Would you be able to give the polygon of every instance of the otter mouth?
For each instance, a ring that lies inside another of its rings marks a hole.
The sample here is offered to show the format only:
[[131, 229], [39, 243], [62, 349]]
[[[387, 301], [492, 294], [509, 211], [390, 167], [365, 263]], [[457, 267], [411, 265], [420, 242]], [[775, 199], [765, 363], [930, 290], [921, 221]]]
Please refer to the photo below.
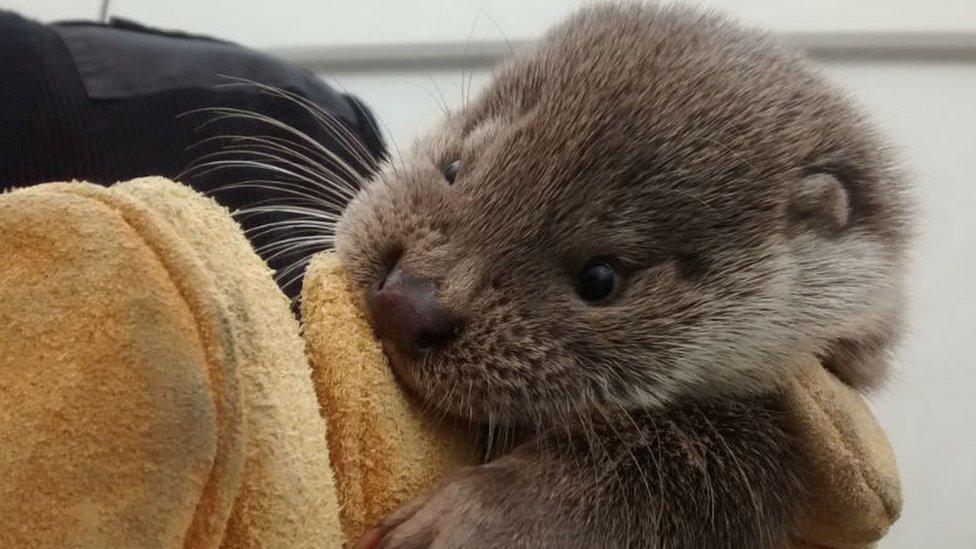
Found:
[[426, 413], [432, 411], [432, 417], [441, 423], [462, 426], [466, 429], [477, 429], [483, 422], [479, 418], [470, 416], [456, 407], [449, 397], [445, 397], [443, 393], [429, 388], [423, 389], [424, 385], [407, 372], [423, 367], [424, 356], [417, 359], [405, 357], [391, 345], [383, 342], [382, 347], [387, 358], [390, 370], [397, 384], [409, 400]]
[[[399, 387], [407, 393], [412, 400], [426, 404], [431, 400], [427, 395], [417, 389], [408, 376], [402, 372], [417, 368], [421, 366], [415, 358], [407, 357], [403, 356], [392, 343], [381, 338], [377, 337], [380, 342], [383, 352], [387, 359], [389, 369]], [[374, 336], [376, 331], [374, 327]]]

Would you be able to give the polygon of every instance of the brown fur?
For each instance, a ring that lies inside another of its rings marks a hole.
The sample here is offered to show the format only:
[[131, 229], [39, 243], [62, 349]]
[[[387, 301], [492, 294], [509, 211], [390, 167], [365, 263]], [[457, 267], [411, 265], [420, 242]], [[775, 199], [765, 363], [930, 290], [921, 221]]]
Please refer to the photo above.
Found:
[[[774, 455], [789, 454], [790, 440], [774, 414], [746, 429], [768, 406], [792, 356], [815, 352], [847, 382], [868, 387], [883, 379], [889, 347], [898, 334], [909, 210], [904, 186], [885, 147], [845, 96], [826, 83], [799, 56], [724, 19], [683, 8], [612, 4], [584, 9], [498, 71], [487, 90], [418, 143], [407, 157], [390, 165], [347, 207], [337, 231], [337, 249], [358, 287], [375, 286], [394, 263], [417, 276], [436, 280], [440, 305], [464, 319], [465, 328], [451, 345], [416, 358], [389, 351], [399, 377], [433, 407], [478, 421], [570, 433], [586, 433], [612, 455], [625, 449], [646, 466], [630, 469], [625, 460], [585, 462], [564, 444], [529, 443], [501, 460], [519, 461], [527, 470], [510, 473], [542, 493], [516, 504], [508, 481], [484, 482], [485, 504], [505, 518], [532, 507], [527, 500], [545, 498], [551, 510], [522, 522], [534, 543], [568, 531], [581, 546], [618, 533], [621, 545], [764, 547], [783, 539], [797, 498], [795, 464], [752, 453], [768, 441]], [[576, 296], [574, 280], [587, 259], [612, 255], [626, 276], [621, 294], [607, 305], [591, 306]], [[658, 435], [677, 424], [689, 447], [722, 444], [729, 456], [703, 451], [702, 472], [736, 463], [743, 476], [696, 476]], [[631, 492], [593, 499], [583, 527], [571, 510], [575, 496], [605, 487], [616, 474]], [[719, 436], [683, 414], [702, 405], [736, 436]], [[615, 424], [618, 431], [634, 429], [626, 438], [590, 426], [625, 412], [645, 420]], [[445, 182], [441, 169], [458, 158], [462, 167], [454, 185]], [[703, 490], [718, 490], [714, 508], [691, 504]], [[562, 473], [573, 494], [546, 487]], [[663, 484], [647, 473], [663, 469], [676, 476]]]
[[751, 548], [784, 546], [802, 492], [798, 476], [788, 471], [798, 466], [789, 432], [782, 428], [782, 411], [776, 398], [764, 397], [673, 408], [666, 414], [639, 412], [627, 415], [613, 414], [594, 423], [586, 433], [547, 432], [489, 464], [464, 471], [429, 496], [402, 508], [378, 527], [387, 547], [588, 547]]

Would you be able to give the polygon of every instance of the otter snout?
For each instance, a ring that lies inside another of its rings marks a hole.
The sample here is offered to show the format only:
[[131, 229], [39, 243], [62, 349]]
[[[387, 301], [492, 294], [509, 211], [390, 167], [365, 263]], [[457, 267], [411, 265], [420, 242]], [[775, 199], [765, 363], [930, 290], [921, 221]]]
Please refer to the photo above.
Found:
[[437, 285], [435, 281], [414, 276], [397, 266], [392, 269], [378, 286], [368, 292], [367, 301], [373, 324], [379, 338], [392, 344], [402, 353], [410, 355], [437, 350], [450, 344], [461, 333], [462, 323], [459, 317], [439, 305], [436, 298]]

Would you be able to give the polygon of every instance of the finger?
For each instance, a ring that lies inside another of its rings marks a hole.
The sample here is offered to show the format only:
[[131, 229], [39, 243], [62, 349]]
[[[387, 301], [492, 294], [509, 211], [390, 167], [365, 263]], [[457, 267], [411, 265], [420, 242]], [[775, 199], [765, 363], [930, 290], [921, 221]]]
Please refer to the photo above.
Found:
[[430, 549], [437, 525], [426, 520], [421, 520], [416, 517], [412, 517], [406, 521], [387, 531], [382, 538], [380, 548], [385, 549]]
[[385, 531], [377, 527], [372, 527], [365, 532], [359, 539], [354, 546], [354, 549], [379, 549], [384, 535]]
[[427, 496], [414, 499], [407, 503], [402, 505], [377, 524], [376, 528], [383, 530], [388, 530], [402, 523], [414, 515], [428, 500]]
[[368, 529], [360, 536], [353, 549], [379, 549], [391, 546], [387, 537], [392, 531], [405, 521], [412, 517], [417, 510], [423, 505], [425, 498], [417, 498], [400, 507], [378, 523]]

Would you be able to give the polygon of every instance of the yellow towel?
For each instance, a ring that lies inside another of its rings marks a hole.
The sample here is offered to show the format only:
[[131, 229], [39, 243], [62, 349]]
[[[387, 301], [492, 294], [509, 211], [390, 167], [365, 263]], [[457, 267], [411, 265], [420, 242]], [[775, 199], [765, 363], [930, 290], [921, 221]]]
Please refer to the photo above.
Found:
[[156, 177], [105, 188], [84, 184], [48, 184], [0, 196], [0, 511], [0, 547], [152, 547], [283, 546], [334, 547], [341, 543], [335, 495], [321, 419], [297, 325], [269, 273], [225, 211], [186, 188]]
[[[477, 461], [477, 444], [457, 426], [435, 423], [401, 393], [335, 259], [325, 255], [311, 264], [304, 289], [305, 341], [285, 299], [226, 211], [183, 186], [158, 178], [144, 178], [106, 189], [81, 183], [45, 185], [0, 195], [0, 547], [240, 547], [337, 547], [453, 469]], [[897, 472], [889, 444], [862, 399], [810, 359], [787, 386], [788, 409], [802, 438], [812, 499], [804, 514], [794, 547], [863, 547], [882, 537], [901, 509]]]
[[898, 471], [892, 450], [887, 438], [861, 396], [829, 373], [814, 359], [805, 362], [788, 384], [786, 395], [790, 418], [799, 434], [806, 467], [806, 480], [811, 498], [801, 517], [797, 538], [822, 547], [866, 547], [881, 539], [900, 514], [902, 504]]
[[478, 463], [477, 441], [461, 428], [433, 421], [399, 389], [379, 344], [374, 338], [355, 297], [349, 291], [339, 261], [332, 254], [322, 254], [314, 260], [307, 271], [303, 291], [303, 320], [308, 353], [313, 369], [313, 379], [330, 429], [329, 448], [342, 506], [341, 517], [344, 530], [354, 541], [370, 526], [457, 467]]

